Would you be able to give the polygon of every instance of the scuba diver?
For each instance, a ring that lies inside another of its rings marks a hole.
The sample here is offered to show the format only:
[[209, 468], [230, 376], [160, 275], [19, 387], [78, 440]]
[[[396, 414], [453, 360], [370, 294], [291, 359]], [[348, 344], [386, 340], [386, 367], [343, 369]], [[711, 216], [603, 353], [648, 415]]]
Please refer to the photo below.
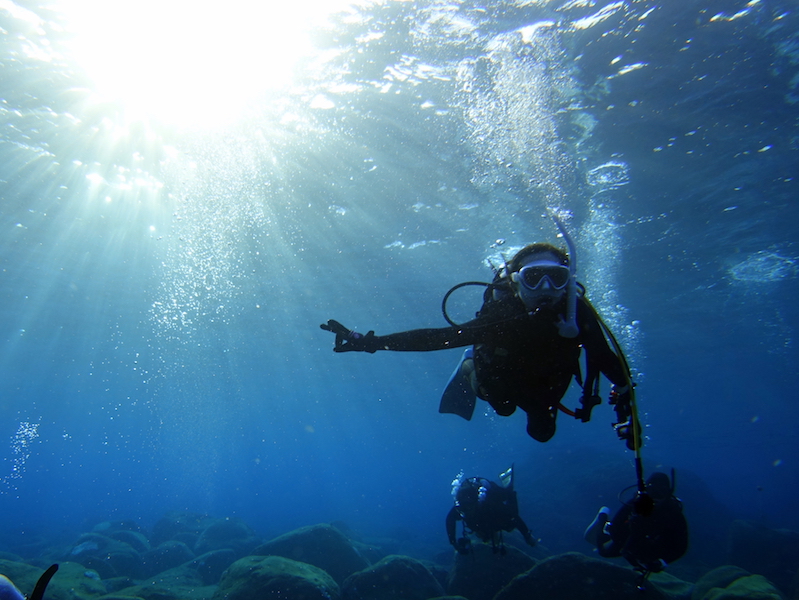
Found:
[[600, 556], [608, 558], [622, 556], [645, 578], [652, 572], [660, 572], [668, 565], [684, 555], [688, 547], [688, 526], [682, 510], [682, 502], [674, 496], [674, 471], [670, 479], [666, 473], [654, 472], [646, 481], [644, 493], [638, 493], [633, 500], [624, 503], [613, 518], [609, 520], [609, 508], [602, 507], [594, 520], [585, 531], [585, 540], [595, 546]]
[[[487, 401], [500, 416], [509, 416], [519, 407], [527, 413], [527, 433], [536, 440], [544, 443], [554, 436], [558, 409], [584, 422], [590, 421], [592, 408], [601, 403], [599, 384], [601, 373], [614, 384], [609, 397], [618, 418], [613, 425], [618, 436], [633, 450], [641, 444], [640, 425], [635, 417], [633, 385], [626, 360], [617, 342], [586, 297], [584, 287], [576, 282], [576, 254], [574, 246], [558, 218], [553, 216], [569, 247], [569, 253], [548, 243], [535, 243], [525, 246], [500, 268], [495, 268], [493, 283], [467, 282], [454, 286], [444, 298], [441, 308], [450, 327], [413, 330], [380, 336], [371, 331], [363, 335], [332, 319], [319, 327], [335, 334], [334, 352], [429, 351], [469, 346], [465, 351], [442, 396], [439, 412], [456, 414], [467, 420], [472, 419], [477, 397]], [[445, 309], [450, 293], [466, 285], [482, 285], [486, 287], [481, 308], [474, 319], [462, 324], [452, 322]], [[573, 378], [582, 386], [581, 407], [573, 411], [560, 403]], [[580, 364], [581, 351], [585, 359], [584, 378]]]
[[[42, 574], [35, 585], [33, 591], [27, 600], [42, 600], [47, 586], [50, 580], [58, 569], [58, 564], [53, 564]], [[0, 597], [4, 600], [25, 600], [25, 597], [7, 577], [0, 575]]]
[[[500, 475], [501, 485], [480, 477], [465, 478], [462, 471], [452, 483], [452, 493], [454, 500], [454, 505], [446, 517], [446, 529], [450, 544], [461, 554], [468, 554], [471, 549], [471, 542], [466, 533], [474, 533], [483, 543], [491, 542], [493, 552], [506, 553], [502, 536], [503, 531], [510, 532], [517, 528], [529, 546], [534, 546], [537, 542], [519, 515], [516, 494], [513, 488], [513, 467]], [[457, 539], [456, 532], [457, 521], [463, 521], [463, 536]]]

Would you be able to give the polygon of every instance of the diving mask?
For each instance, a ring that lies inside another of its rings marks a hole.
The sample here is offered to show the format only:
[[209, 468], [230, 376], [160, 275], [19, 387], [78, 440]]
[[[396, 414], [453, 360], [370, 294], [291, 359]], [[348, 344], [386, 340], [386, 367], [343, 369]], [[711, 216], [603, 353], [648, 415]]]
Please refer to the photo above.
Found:
[[512, 275], [513, 281], [519, 284], [528, 290], [532, 291], [536, 291], [549, 289], [562, 290], [568, 285], [571, 274], [569, 267], [561, 264], [548, 261], [540, 261], [526, 265], [517, 272]]

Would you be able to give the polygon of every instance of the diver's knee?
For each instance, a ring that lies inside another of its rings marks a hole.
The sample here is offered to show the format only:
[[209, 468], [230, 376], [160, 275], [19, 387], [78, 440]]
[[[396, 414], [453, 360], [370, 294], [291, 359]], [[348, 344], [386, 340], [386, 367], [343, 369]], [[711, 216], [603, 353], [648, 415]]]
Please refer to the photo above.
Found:
[[511, 402], [505, 402], [501, 403], [491, 404], [497, 414], [500, 416], [506, 417], [512, 415], [516, 409], [516, 405]]
[[528, 413], [527, 431], [528, 435], [537, 441], [542, 442], [548, 442], [554, 435], [556, 430], [555, 419], [546, 417], [542, 418], [533, 418]]

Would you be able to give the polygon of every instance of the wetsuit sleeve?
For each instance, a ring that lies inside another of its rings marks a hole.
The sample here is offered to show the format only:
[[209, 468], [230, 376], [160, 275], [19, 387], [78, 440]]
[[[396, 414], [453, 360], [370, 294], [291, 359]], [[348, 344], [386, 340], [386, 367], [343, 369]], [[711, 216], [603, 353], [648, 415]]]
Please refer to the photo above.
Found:
[[[493, 343], [503, 339], [507, 334], [508, 328], [514, 326], [513, 321], [518, 315], [511, 312], [509, 317], [504, 313], [483, 310], [477, 318], [458, 326], [439, 328], [418, 329], [381, 336], [375, 336], [373, 340], [375, 350], [404, 351], [431, 351], [468, 346], [481, 343]], [[501, 309], [513, 309], [502, 304]]]
[[481, 343], [496, 343], [505, 338], [510, 330], [516, 327], [515, 319], [526, 314], [520, 301], [510, 298], [504, 300], [485, 303], [475, 319], [461, 325], [442, 328], [419, 329], [374, 337], [371, 343], [374, 350], [403, 351], [433, 351], [468, 346]]
[[475, 343], [479, 340], [478, 331], [465, 327], [454, 327], [423, 329], [413, 330], [375, 337], [374, 342], [376, 350], [403, 351], [432, 351], [467, 346]]
[[374, 349], [379, 350], [391, 350], [395, 352], [428, 352], [434, 350], [445, 350], [449, 348], [460, 348], [488, 342], [495, 339], [501, 339], [505, 332], [502, 326], [506, 321], [498, 322], [493, 314], [479, 317], [456, 327], [443, 327], [436, 329], [414, 329], [386, 335], [374, 336]]

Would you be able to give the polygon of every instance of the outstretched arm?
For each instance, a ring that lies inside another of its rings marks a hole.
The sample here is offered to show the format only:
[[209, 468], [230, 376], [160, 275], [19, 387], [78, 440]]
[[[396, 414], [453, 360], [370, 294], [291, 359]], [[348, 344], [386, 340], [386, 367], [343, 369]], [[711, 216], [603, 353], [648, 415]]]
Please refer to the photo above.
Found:
[[435, 329], [418, 329], [375, 337], [380, 349], [398, 351], [430, 351], [467, 346], [474, 344], [477, 338], [474, 329], [450, 327]]
[[379, 350], [402, 351], [430, 351], [467, 346], [478, 342], [485, 329], [477, 324], [468, 323], [461, 327], [454, 327], [419, 329], [396, 333], [383, 336], [375, 336], [373, 331], [363, 334], [347, 328], [335, 320], [329, 320], [326, 324], [319, 325], [321, 329], [332, 332], [336, 335], [334, 351], [339, 352], [359, 351], [373, 353]]

